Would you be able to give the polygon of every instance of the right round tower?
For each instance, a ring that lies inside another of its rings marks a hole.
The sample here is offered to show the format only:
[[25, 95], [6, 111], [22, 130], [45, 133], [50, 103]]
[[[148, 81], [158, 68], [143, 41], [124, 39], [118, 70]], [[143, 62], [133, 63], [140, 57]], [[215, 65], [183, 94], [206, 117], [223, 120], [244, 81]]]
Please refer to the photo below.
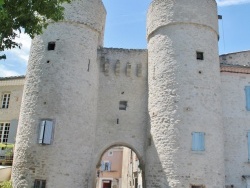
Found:
[[148, 10], [147, 27], [148, 51], [148, 66], [149, 97], [148, 106], [151, 126], [150, 131], [152, 141], [150, 146], [147, 151], [146, 180], [147, 187], [165, 187], [174, 187], [197, 188], [202, 187], [215, 188], [224, 187], [225, 172], [224, 171], [224, 150], [223, 131], [220, 89], [220, 72], [218, 50], [218, 25], [217, 6], [215, 0], [153, 0]]

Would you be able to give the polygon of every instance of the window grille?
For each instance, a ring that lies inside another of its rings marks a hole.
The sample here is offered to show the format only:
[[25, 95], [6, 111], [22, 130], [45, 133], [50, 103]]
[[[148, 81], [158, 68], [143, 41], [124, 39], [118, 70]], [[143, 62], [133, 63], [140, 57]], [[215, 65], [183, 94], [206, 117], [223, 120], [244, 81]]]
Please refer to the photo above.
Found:
[[46, 180], [44, 180], [36, 179], [34, 183], [34, 188], [45, 188], [46, 186]]
[[0, 123], [0, 143], [7, 143], [8, 142], [8, 138], [10, 127], [10, 123]]
[[2, 96], [2, 108], [3, 108], [7, 109], [9, 106], [10, 97], [10, 93], [4, 93]]

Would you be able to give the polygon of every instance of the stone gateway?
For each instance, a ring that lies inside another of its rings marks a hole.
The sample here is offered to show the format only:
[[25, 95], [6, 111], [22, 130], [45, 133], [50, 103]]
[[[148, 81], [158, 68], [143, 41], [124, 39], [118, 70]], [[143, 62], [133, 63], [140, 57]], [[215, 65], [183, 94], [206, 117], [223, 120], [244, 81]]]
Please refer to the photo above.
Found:
[[65, 21], [50, 24], [43, 34], [33, 39], [28, 65], [17, 133], [12, 179], [14, 188], [30, 188], [34, 186], [50, 188], [95, 188], [96, 168], [100, 167], [100, 159], [103, 153], [113, 146], [125, 146], [131, 148], [138, 156], [143, 173], [143, 188], [214, 188], [231, 187], [242, 188], [250, 185], [250, 173], [248, 148], [250, 143], [247, 136], [250, 132], [250, 79], [249, 72], [250, 52], [224, 55], [219, 58], [218, 51], [218, 23], [217, 6], [215, 0], [153, 0], [149, 8], [147, 18], [147, 33], [148, 49], [143, 50], [103, 48], [103, 43], [106, 11], [101, 0], [75, 0], [70, 4], [65, 5]]

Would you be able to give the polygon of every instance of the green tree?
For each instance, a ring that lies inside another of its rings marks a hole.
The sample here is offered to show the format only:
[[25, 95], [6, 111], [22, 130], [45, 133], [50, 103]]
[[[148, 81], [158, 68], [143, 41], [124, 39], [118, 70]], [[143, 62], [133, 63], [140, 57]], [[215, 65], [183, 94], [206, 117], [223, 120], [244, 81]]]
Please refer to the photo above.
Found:
[[[15, 42], [14, 39], [20, 35], [22, 27], [24, 29], [24, 33], [27, 33], [32, 39], [34, 36], [42, 33], [43, 29], [47, 27], [49, 21], [58, 21], [63, 19], [63, 12], [64, 8], [62, 7], [62, 3], [68, 3], [72, 0], [0, 0], [0, 52], [8, 49], [15, 48], [21, 48], [21, 44]], [[6, 56], [0, 54], [0, 59], [6, 59]]]

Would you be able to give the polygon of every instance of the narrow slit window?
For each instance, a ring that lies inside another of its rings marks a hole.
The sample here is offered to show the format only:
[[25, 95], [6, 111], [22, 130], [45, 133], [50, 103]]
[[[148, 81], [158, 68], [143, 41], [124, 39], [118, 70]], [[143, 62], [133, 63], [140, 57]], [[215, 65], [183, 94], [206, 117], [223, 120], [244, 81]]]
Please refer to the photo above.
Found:
[[119, 106], [119, 110], [126, 110], [127, 106], [127, 101], [120, 101]]
[[248, 146], [248, 162], [250, 162], [250, 130], [247, 134], [247, 141], [248, 143], [247, 142]]
[[204, 188], [204, 186], [196, 185], [192, 185], [191, 188]]
[[204, 60], [204, 53], [202, 52], [196, 52], [196, 56], [197, 60]]
[[49, 42], [48, 45], [48, 51], [55, 50], [55, 42]]
[[42, 122], [41, 120], [39, 131], [39, 137], [38, 142], [39, 144], [50, 145], [52, 143], [53, 133], [53, 124], [52, 120], [43, 120]]
[[36, 179], [34, 183], [34, 188], [45, 188], [46, 186], [46, 180], [44, 180]]

